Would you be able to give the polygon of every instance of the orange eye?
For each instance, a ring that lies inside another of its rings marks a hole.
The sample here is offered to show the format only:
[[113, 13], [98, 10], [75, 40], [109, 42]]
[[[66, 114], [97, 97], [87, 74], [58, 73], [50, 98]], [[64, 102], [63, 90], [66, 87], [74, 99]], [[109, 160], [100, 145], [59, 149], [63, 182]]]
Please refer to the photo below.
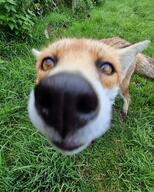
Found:
[[50, 57], [45, 57], [47, 58], [44, 58], [41, 65], [41, 69], [44, 71], [47, 71], [54, 67], [56, 63], [56, 60], [54, 58]]
[[98, 69], [103, 73], [107, 75], [112, 75], [115, 71], [115, 70], [112, 64], [108, 62], [104, 62], [98, 61], [96, 64]]

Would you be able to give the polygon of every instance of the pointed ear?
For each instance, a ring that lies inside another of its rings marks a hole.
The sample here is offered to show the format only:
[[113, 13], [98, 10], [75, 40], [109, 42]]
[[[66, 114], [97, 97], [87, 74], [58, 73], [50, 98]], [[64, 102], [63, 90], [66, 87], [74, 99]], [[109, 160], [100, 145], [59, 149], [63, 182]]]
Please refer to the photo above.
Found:
[[40, 51], [36, 49], [33, 48], [32, 50], [32, 54], [36, 57], [38, 57], [40, 55]]
[[119, 51], [120, 61], [120, 62], [122, 66], [122, 70], [124, 74], [124, 77], [130, 67], [131, 65], [135, 64], [136, 55], [139, 53], [140, 53], [146, 48], [147, 48], [150, 43], [150, 41], [149, 40], [145, 40], [145, 41], [140, 42], [132, 45], [126, 48], [121, 49], [117, 50]]

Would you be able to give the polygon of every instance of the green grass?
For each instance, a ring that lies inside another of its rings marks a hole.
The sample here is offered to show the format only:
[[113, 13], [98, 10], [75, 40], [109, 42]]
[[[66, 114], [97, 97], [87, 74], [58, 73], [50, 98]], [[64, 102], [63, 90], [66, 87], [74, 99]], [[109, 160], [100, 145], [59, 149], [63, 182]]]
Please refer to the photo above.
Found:
[[71, 16], [68, 12], [59, 14], [53, 13], [39, 21], [34, 29], [34, 39], [30, 41], [24, 42], [0, 42], [1, 55], [0, 66], [0, 192], [6, 191], [7, 192], [17, 191], [32, 192], [40, 191], [63, 192], [69, 191], [74, 192], [78, 191], [93, 192], [154, 192], [154, 83], [137, 75], [133, 77], [130, 89], [132, 97], [132, 103], [129, 109], [128, 119], [125, 123], [121, 121], [120, 116], [122, 101], [118, 98], [114, 108], [112, 125], [110, 130], [93, 145], [78, 155], [71, 157], [64, 156], [58, 153], [48, 144], [47, 140], [34, 129], [29, 121], [27, 113], [27, 105], [28, 95], [34, 84], [35, 77], [34, 60], [30, 51], [32, 47], [42, 47], [48, 43], [43, 34], [44, 27], [51, 27], [50, 39], [51, 41], [65, 36], [78, 37], [103, 38], [115, 36], [120, 36], [132, 42], [135, 42], [146, 39], [150, 39], [152, 44], [144, 53], [154, 57], [154, 10], [153, 12], [154, 2], [150, 0], [142, 0], [138, 1], [132, 0], [108, 0], [106, 3], [90, 12], [90, 18], [78, 21]]

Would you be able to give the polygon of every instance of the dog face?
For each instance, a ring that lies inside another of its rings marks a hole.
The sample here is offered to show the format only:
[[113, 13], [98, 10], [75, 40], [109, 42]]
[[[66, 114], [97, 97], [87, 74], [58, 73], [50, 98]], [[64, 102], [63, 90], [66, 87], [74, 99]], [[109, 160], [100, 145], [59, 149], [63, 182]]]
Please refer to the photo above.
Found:
[[67, 154], [74, 154], [79, 152], [86, 148], [91, 142], [106, 132], [110, 125], [112, 110], [112, 105], [119, 90], [120, 84], [130, 66], [135, 62], [135, 56], [147, 46], [149, 42], [145, 41], [120, 50], [108, 46], [97, 40], [77, 39], [63, 39], [52, 44], [47, 48], [41, 51], [33, 50], [33, 53], [37, 59], [36, 67], [37, 75], [36, 85], [34, 89], [30, 94], [28, 108], [30, 118], [34, 126], [40, 130], [49, 140], [53, 145], [57, 149], [61, 152]]

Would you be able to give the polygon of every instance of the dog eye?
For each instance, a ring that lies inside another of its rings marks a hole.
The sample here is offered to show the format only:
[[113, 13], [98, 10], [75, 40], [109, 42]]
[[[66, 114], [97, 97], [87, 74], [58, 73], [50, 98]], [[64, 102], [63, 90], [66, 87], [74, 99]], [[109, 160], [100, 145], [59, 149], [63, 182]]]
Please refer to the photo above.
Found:
[[44, 58], [41, 65], [41, 69], [44, 71], [48, 71], [50, 69], [55, 66], [56, 62], [56, 59], [55, 59], [51, 57], [48, 57]]
[[107, 75], [112, 75], [115, 71], [115, 70], [112, 64], [108, 62], [104, 62], [98, 61], [97, 64], [96, 63], [98, 69], [103, 73]]

